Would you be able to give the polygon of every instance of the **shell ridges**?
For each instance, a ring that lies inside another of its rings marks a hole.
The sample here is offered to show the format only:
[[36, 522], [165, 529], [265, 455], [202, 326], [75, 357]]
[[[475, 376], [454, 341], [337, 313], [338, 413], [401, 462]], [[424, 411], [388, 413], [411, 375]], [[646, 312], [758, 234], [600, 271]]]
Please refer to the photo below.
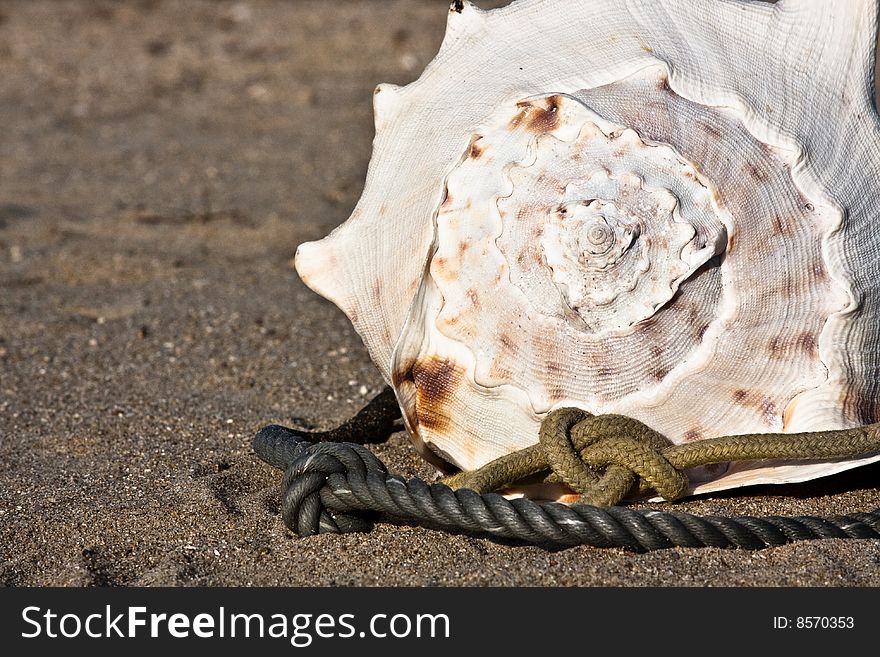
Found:
[[[385, 377], [397, 390], [408, 428], [426, 453], [469, 469], [533, 440], [543, 413], [564, 405], [632, 415], [680, 442], [734, 433], [842, 428], [880, 420], [880, 296], [875, 268], [880, 259], [880, 237], [873, 225], [880, 214], [880, 126], [874, 104], [878, 2], [712, 0], [696, 4], [682, 0], [521, 0], [489, 12], [465, 2], [453, 2], [441, 51], [418, 80], [402, 88], [380, 85], [374, 98], [377, 132], [363, 197], [349, 221], [323, 241], [300, 246], [295, 264], [308, 285], [345, 309]], [[756, 464], [706, 472], [698, 491], [832, 473], [864, 461], [853, 460], [804, 469], [792, 464]]]

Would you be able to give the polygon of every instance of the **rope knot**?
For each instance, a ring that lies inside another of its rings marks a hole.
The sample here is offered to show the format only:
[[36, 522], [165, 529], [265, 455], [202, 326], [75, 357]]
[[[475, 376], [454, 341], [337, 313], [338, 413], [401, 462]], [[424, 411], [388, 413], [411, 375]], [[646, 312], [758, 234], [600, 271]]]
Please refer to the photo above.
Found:
[[254, 449], [261, 458], [285, 471], [282, 482], [281, 513], [286, 526], [301, 537], [321, 533], [341, 533], [369, 531], [371, 524], [363, 515], [340, 513], [328, 507], [328, 498], [332, 498], [335, 492], [347, 489], [349, 475], [364, 480], [369, 473], [388, 474], [384, 464], [365, 447], [353, 443], [313, 442], [305, 439], [299, 432], [272, 424], [258, 432], [254, 440]]
[[[407, 521], [429, 522], [436, 526], [523, 540], [534, 544], [619, 546], [637, 550], [706, 546], [757, 549], [807, 538], [880, 538], [880, 511], [831, 517], [699, 517], [677, 512], [647, 511], [615, 506], [637, 482], [673, 500], [689, 490], [684, 470], [702, 465], [739, 460], [848, 458], [880, 452], [880, 423], [853, 429], [794, 434], [750, 434], [713, 438], [675, 446], [641, 422], [617, 415], [594, 416], [578, 409], [563, 409], [550, 413], [541, 425], [540, 442], [494, 460], [476, 470], [460, 472], [434, 484], [388, 474], [381, 462], [369, 451], [358, 444], [322, 442], [336, 439], [367, 440], [391, 424], [398, 410], [389, 388], [351, 421], [330, 432], [308, 432], [272, 425], [259, 431], [252, 444], [259, 458], [284, 471], [281, 512], [288, 527], [300, 535], [328, 532], [366, 531], [369, 527], [363, 513], [381, 513]], [[561, 480], [583, 493], [586, 504], [566, 505], [520, 498], [510, 500], [494, 492], [553, 469], [555, 473], [543, 481]]]
[[674, 467], [662, 452], [671, 445], [665, 437], [640, 421], [624, 416], [611, 414], [596, 416], [577, 408], [564, 408], [551, 412], [542, 423], [539, 434], [539, 443], [544, 455], [553, 471], [565, 484], [580, 494], [582, 503], [598, 506], [612, 506], [618, 504], [638, 482], [642, 490], [654, 490], [666, 500], [675, 500], [687, 492], [689, 484], [686, 475]]

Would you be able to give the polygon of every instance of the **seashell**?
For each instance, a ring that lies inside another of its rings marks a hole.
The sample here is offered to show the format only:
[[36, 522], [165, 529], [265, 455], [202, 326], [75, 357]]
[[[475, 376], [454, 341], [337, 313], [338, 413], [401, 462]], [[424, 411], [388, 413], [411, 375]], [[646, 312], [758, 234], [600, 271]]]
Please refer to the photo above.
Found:
[[[783, 0], [776, 4], [739, 0], [519, 0], [499, 10], [483, 11], [466, 2], [453, 2], [441, 50], [417, 81], [403, 88], [380, 84], [375, 93], [376, 138], [363, 196], [348, 221], [323, 240], [300, 245], [294, 264], [306, 284], [338, 305], [350, 318], [387, 382], [393, 385], [409, 432], [425, 456], [438, 465], [470, 469], [535, 442], [541, 419], [552, 409], [574, 405], [594, 413], [623, 413], [647, 423], [676, 443], [742, 433], [813, 431], [880, 422], [880, 199], [880, 131], [873, 93], [878, 0]], [[802, 481], [880, 459], [874, 456], [829, 462], [751, 462], [707, 467], [691, 473], [696, 493], [750, 484]]]

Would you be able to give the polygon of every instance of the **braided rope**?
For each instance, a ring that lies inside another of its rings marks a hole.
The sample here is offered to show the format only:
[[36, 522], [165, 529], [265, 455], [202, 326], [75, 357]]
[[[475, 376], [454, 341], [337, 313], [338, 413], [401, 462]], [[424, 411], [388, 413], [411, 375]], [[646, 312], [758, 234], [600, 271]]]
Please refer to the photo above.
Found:
[[510, 500], [494, 493], [479, 493], [467, 487], [456, 490], [442, 483], [429, 484], [419, 479], [407, 480], [388, 473], [384, 465], [367, 449], [355, 443], [312, 443], [300, 433], [274, 424], [259, 431], [254, 440], [254, 449], [261, 459], [285, 471], [282, 486], [282, 514], [285, 524], [300, 537], [324, 532], [339, 533], [369, 530], [369, 516], [378, 512], [410, 523], [425, 523], [446, 529], [472, 532], [546, 546], [569, 546], [583, 544], [599, 547], [621, 547], [636, 551], [648, 551], [679, 546], [759, 549], [799, 540], [831, 538], [880, 538], [880, 511], [827, 517], [700, 517], [685, 513], [534, 501], [523, 498]]
[[784, 434], [748, 434], [718, 437], [674, 446], [662, 435], [643, 423], [630, 417], [612, 414], [596, 416], [577, 408], [562, 408], [549, 413], [541, 425], [538, 444], [501, 457], [474, 471], [461, 472], [442, 481], [453, 488], [468, 488], [483, 492], [497, 491], [516, 482], [543, 472], [550, 472], [545, 481], [561, 481], [580, 494], [582, 503], [598, 506], [612, 506], [618, 504], [638, 485], [641, 492], [654, 491], [667, 500], [676, 500], [691, 489], [685, 470], [703, 465], [745, 460], [778, 459], [814, 460], [851, 457], [880, 452], [880, 424], [841, 430]]

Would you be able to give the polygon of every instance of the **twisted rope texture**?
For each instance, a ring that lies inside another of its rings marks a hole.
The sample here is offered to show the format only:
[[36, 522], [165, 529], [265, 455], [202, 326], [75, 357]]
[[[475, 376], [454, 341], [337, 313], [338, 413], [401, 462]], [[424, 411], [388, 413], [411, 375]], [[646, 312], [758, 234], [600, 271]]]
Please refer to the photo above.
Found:
[[707, 547], [757, 549], [803, 540], [831, 538], [880, 538], [880, 510], [832, 517], [725, 517], [713, 516], [699, 517], [687, 513], [534, 501], [523, 498], [509, 500], [495, 493], [479, 493], [467, 487], [455, 490], [444, 484], [429, 484], [419, 479], [405, 479], [388, 473], [383, 463], [364, 446], [352, 443], [314, 443], [285, 427], [271, 425], [261, 430], [254, 439], [254, 450], [264, 461], [285, 471], [282, 486], [281, 507], [285, 525], [302, 537], [324, 532], [339, 533], [370, 530], [370, 516], [380, 513], [407, 522], [522, 541], [543, 546], [570, 546], [584, 544], [599, 547], [620, 547], [639, 552], [676, 547]]

